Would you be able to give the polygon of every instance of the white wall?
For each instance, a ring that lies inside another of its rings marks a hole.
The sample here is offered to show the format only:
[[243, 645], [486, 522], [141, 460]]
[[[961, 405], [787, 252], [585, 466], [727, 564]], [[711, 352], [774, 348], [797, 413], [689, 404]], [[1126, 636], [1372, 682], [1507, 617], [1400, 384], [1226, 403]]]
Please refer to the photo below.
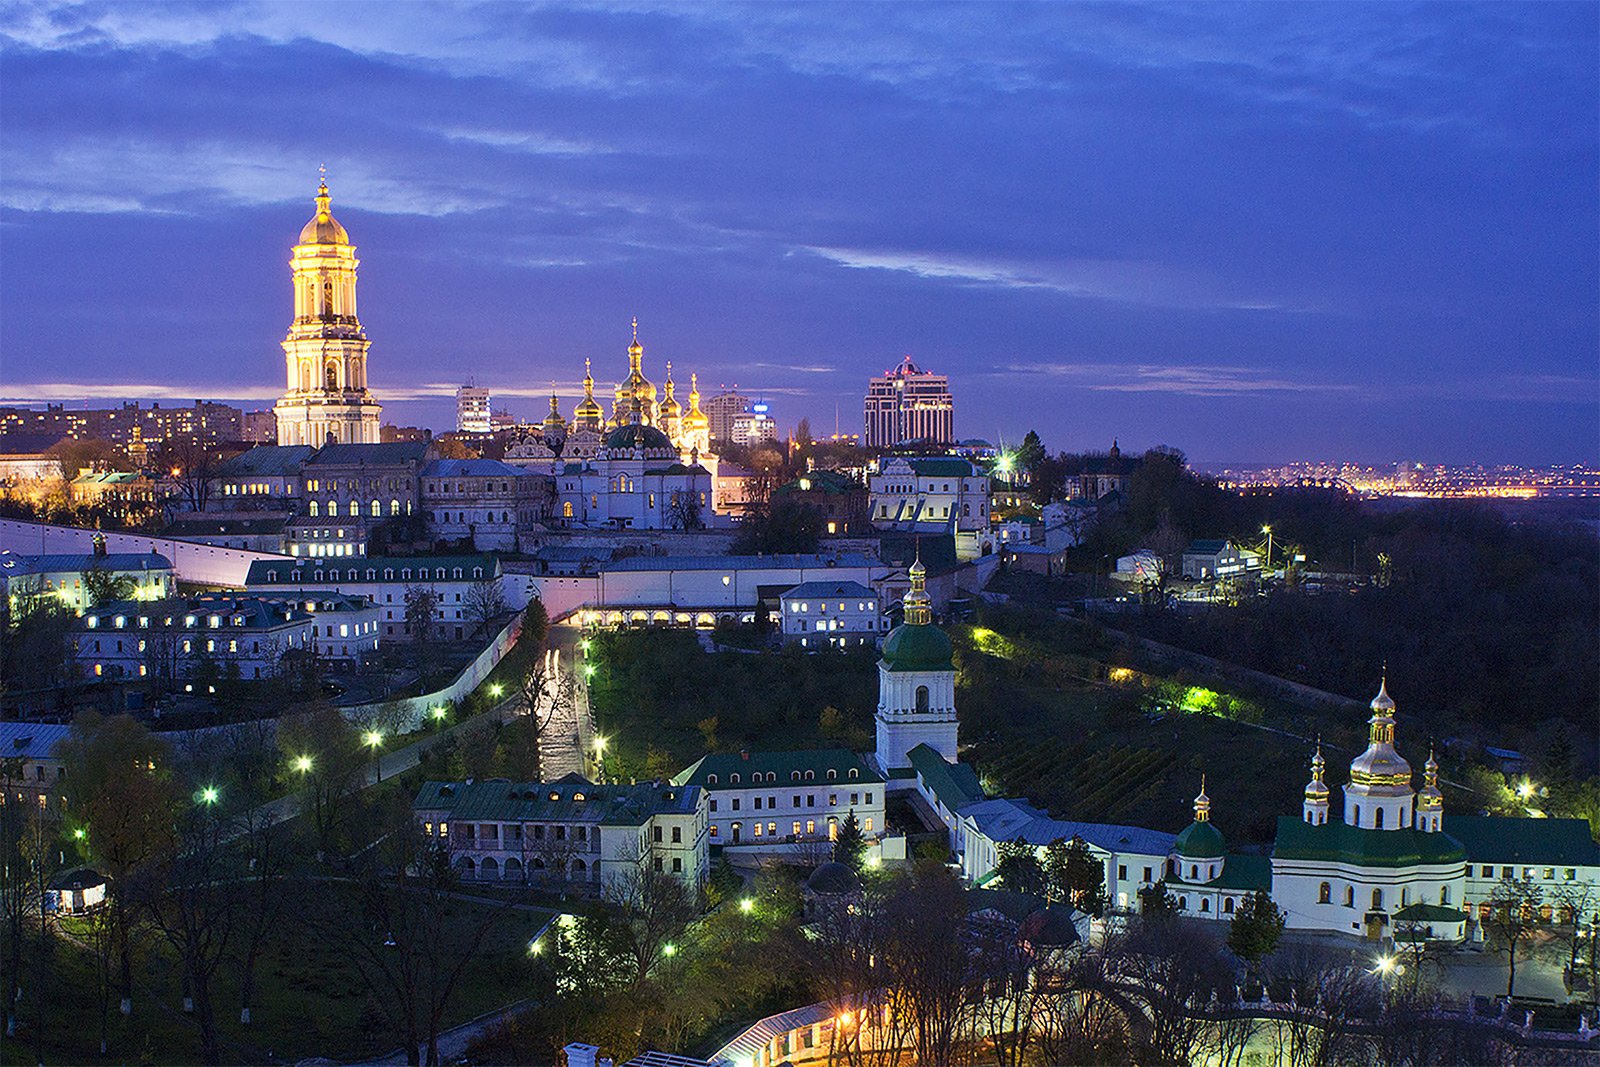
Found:
[[22, 554], [92, 553], [95, 534], [104, 533], [108, 553], [156, 552], [170, 559], [178, 579], [199, 584], [242, 587], [252, 561], [289, 558], [283, 555], [220, 547], [147, 535], [94, 530], [0, 519], [0, 549]]

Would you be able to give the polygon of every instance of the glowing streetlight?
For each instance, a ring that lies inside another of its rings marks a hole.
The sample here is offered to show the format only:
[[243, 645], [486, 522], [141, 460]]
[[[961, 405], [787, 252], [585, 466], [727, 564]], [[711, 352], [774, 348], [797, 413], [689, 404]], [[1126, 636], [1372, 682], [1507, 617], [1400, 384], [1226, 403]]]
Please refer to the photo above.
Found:
[[204, 786], [199, 793], [199, 798], [200, 802], [206, 805], [213, 805], [219, 801], [219, 790], [214, 786]]
[[587, 654], [591, 647], [591, 643], [589, 639], [584, 639], [580, 641], [579, 646], [584, 653]]
[[1517, 787], [1517, 793], [1519, 797], [1526, 800], [1532, 798], [1535, 794], [1536, 790], [1534, 786], [1530, 781], [1525, 780]]
[[1267, 524], [1262, 527], [1262, 531], [1267, 537], [1267, 551], [1266, 566], [1270, 570], [1271, 565], [1273, 538], [1273, 532], [1270, 524]]
[[597, 735], [594, 739], [593, 745], [597, 755], [603, 755], [608, 743], [606, 737]]
[[595, 664], [586, 664], [584, 667], [584, 673], [586, 678], [592, 678], [596, 670]]
[[752, 898], [748, 897], [740, 898], [739, 905], [741, 912], [750, 913], [754, 907], [754, 902]]
[[86, 839], [87, 835], [86, 827], [78, 827], [73, 830], [73, 835], [74, 839], [81, 841]]
[[446, 717], [448, 713], [447, 709], [444, 705], [435, 706], [430, 709], [430, 714], [436, 722], [442, 722]]
[[372, 750], [376, 772], [376, 780], [381, 783], [381, 759], [379, 755], [379, 748], [383, 740], [383, 733], [378, 730], [369, 730], [364, 735], [363, 740]]
[[295, 758], [293, 762], [293, 769], [298, 772], [303, 774], [311, 771], [313, 764], [313, 758], [308, 755], [302, 755]]
[[663, 956], [670, 958], [676, 955], [677, 949], [676, 945], [669, 942], [663, 946]]
[[537, 939], [529, 943], [529, 954], [533, 956], [537, 956], [541, 954], [543, 950], [543, 946], [542, 941]]
[[502, 685], [498, 683], [494, 683], [489, 686], [489, 692], [491, 696], [497, 698], [501, 696], [504, 690]]

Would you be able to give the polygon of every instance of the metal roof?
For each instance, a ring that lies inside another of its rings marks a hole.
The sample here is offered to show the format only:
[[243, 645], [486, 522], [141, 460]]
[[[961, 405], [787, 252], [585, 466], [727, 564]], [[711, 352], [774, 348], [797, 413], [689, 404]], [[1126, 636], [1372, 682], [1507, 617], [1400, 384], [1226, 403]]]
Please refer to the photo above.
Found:
[[1313, 825], [1296, 816], [1279, 816], [1272, 855], [1274, 859], [1330, 861], [1369, 867], [1398, 867], [1422, 864], [1448, 864], [1462, 862], [1467, 855], [1460, 842], [1450, 834], [1426, 832], [1409, 827], [1383, 830], [1359, 828], [1339, 821]]
[[0, 758], [22, 758], [34, 760], [54, 758], [54, 749], [69, 735], [70, 727], [66, 725], [8, 721], [0, 723]]
[[340, 465], [388, 465], [414, 462], [421, 463], [426, 457], [429, 443], [421, 441], [382, 443], [336, 443], [322, 446], [305, 463], [309, 466]]
[[217, 467], [217, 477], [225, 479], [252, 476], [284, 476], [297, 475], [302, 464], [316, 451], [314, 447], [307, 445], [288, 446], [260, 445], [230, 458]]
[[1591, 837], [1589, 823], [1584, 819], [1445, 815], [1443, 830], [1462, 844], [1471, 862], [1524, 863], [1545, 866], [1600, 866], [1600, 848]]
[[680, 570], [721, 570], [810, 569], [885, 566], [878, 561], [861, 554], [841, 554], [837, 556], [818, 554], [775, 554], [771, 555], [679, 556], [638, 556], [610, 562], [600, 569], [604, 572], [626, 572]]
[[508, 477], [521, 477], [539, 473], [526, 468], [488, 459], [436, 459], [426, 464], [419, 473], [425, 477], [473, 477], [477, 476]]
[[928, 744], [922, 742], [907, 752], [907, 759], [935, 796], [949, 811], [954, 812], [973, 801], [984, 797], [982, 786], [971, 767], [963, 763], [950, 763]]
[[595, 785], [573, 775], [556, 783], [513, 783], [504, 779], [464, 782], [425, 781], [412, 803], [413, 809], [446, 813], [447, 819], [513, 822], [559, 822], [610, 825], [639, 825], [655, 814], [692, 814], [698, 803], [700, 791], [696, 786], [665, 783], [641, 783], [633, 785]]
[[172, 563], [166, 557], [157, 553], [109, 553], [103, 556], [85, 553], [25, 555], [0, 552], [0, 573], [15, 575], [51, 573], [71, 573], [89, 570], [97, 566], [111, 572], [161, 570], [172, 570]]
[[[844, 748], [741, 752], [706, 755], [672, 778], [674, 783], [695, 785], [712, 789], [739, 788], [761, 785], [796, 784], [790, 775], [797, 773], [803, 775], [799, 785], [824, 785], [876, 784], [884, 781], [859, 754]], [[759, 783], [751, 776], [769, 773], [776, 775], [771, 783]], [[709, 775], [717, 775], [715, 784], [708, 781]], [[809, 771], [814, 775], [809, 781], [803, 777]], [[740, 780], [736, 783], [731, 780], [736, 773]], [[856, 777], [850, 778], [850, 771], [856, 771]], [[827, 777], [831, 770], [836, 777]]]
[[783, 599], [806, 597], [807, 598], [827, 598], [842, 596], [849, 598], [876, 597], [876, 593], [869, 588], [855, 581], [832, 582], [820, 581], [810, 581], [793, 586], [782, 594]]

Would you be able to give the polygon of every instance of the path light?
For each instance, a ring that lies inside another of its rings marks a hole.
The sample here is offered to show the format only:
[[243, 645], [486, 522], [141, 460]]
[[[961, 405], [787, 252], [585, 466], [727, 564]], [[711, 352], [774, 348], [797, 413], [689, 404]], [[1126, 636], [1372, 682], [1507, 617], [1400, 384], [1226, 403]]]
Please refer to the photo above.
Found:
[[1525, 799], [1529, 799], [1535, 794], [1536, 790], [1531, 781], [1525, 780], [1517, 787], [1517, 793], [1520, 798]]
[[437, 721], [443, 721], [447, 715], [447, 708], [442, 705], [431, 707], [430, 712], [431, 716]]
[[85, 840], [87, 836], [86, 828], [82, 827], [78, 827], [73, 830], [73, 837], [77, 840]]
[[597, 736], [594, 738], [593, 745], [598, 756], [603, 754], [607, 746], [607, 739], [603, 736]]
[[745, 897], [740, 899], [739, 904], [740, 910], [745, 913], [749, 913], [753, 910], [754, 902], [750, 897]]
[[501, 696], [503, 692], [503, 686], [497, 682], [489, 686], [489, 692], [491, 696], [497, 698]]
[[670, 942], [665, 944], [662, 951], [665, 957], [670, 957], [675, 956], [677, 949], [676, 945]]
[[596, 670], [595, 664], [586, 664], [584, 667], [585, 678], [592, 677]]
[[1383, 976], [1387, 976], [1395, 972], [1397, 965], [1395, 959], [1391, 956], [1386, 955], [1378, 958], [1375, 971]]
[[541, 954], [543, 950], [542, 940], [535, 939], [529, 943], [529, 954], [533, 956], [537, 956]]
[[295, 758], [293, 762], [293, 766], [294, 770], [302, 774], [311, 771], [313, 764], [313, 760], [311, 756], [307, 755], [302, 755]]
[[381, 783], [381, 760], [378, 751], [383, 739], [383, 733], [378, 730], [368, 730], [364, 735], [364, 742], [372, 749], [376, 771], [376, 780]]
[[580, 647], [583, 652], [587, 654], [591, 646], [591, 642], [587, 639], [583, 639], [580, 643]]
[[212, 805], [218, 802], [219, 796], [219, 790], [214, 786], [206, 786], [201, 789], [199, 795], [199, 800], [206, 805]]

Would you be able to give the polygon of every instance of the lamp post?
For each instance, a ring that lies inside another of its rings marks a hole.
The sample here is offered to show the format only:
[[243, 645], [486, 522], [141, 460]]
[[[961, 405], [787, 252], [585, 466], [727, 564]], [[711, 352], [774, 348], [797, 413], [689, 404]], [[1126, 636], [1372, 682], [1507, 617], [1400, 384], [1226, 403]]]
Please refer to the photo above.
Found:
[[596, 778], [597, 784], [604, 784], [604, 770], [603, 759], [608, 740], [603, 736], [597, 735], [593, 741], [594, 754], [596, 769]]
[[381, 783], [381, 758], [378, 751], [383, 739], [382, 731], [374, 730], [368, 730], [364, 736], [364, 741], [370, 747], [372, 751], [376, 773], [376, 781]]
[[1270, 572], [1271, 568], [1273, 537], [1273, 532], [1270, 524], [1267, 524], [1262, 527], [1262, 532], [1267, 535], [1267, 549], [1266, 568]]
[[302, 776], [311, 771], [313, 767], [313, 757], [306, 755], [300, 755], [295, 758], [293, 762], [293, 769]]

